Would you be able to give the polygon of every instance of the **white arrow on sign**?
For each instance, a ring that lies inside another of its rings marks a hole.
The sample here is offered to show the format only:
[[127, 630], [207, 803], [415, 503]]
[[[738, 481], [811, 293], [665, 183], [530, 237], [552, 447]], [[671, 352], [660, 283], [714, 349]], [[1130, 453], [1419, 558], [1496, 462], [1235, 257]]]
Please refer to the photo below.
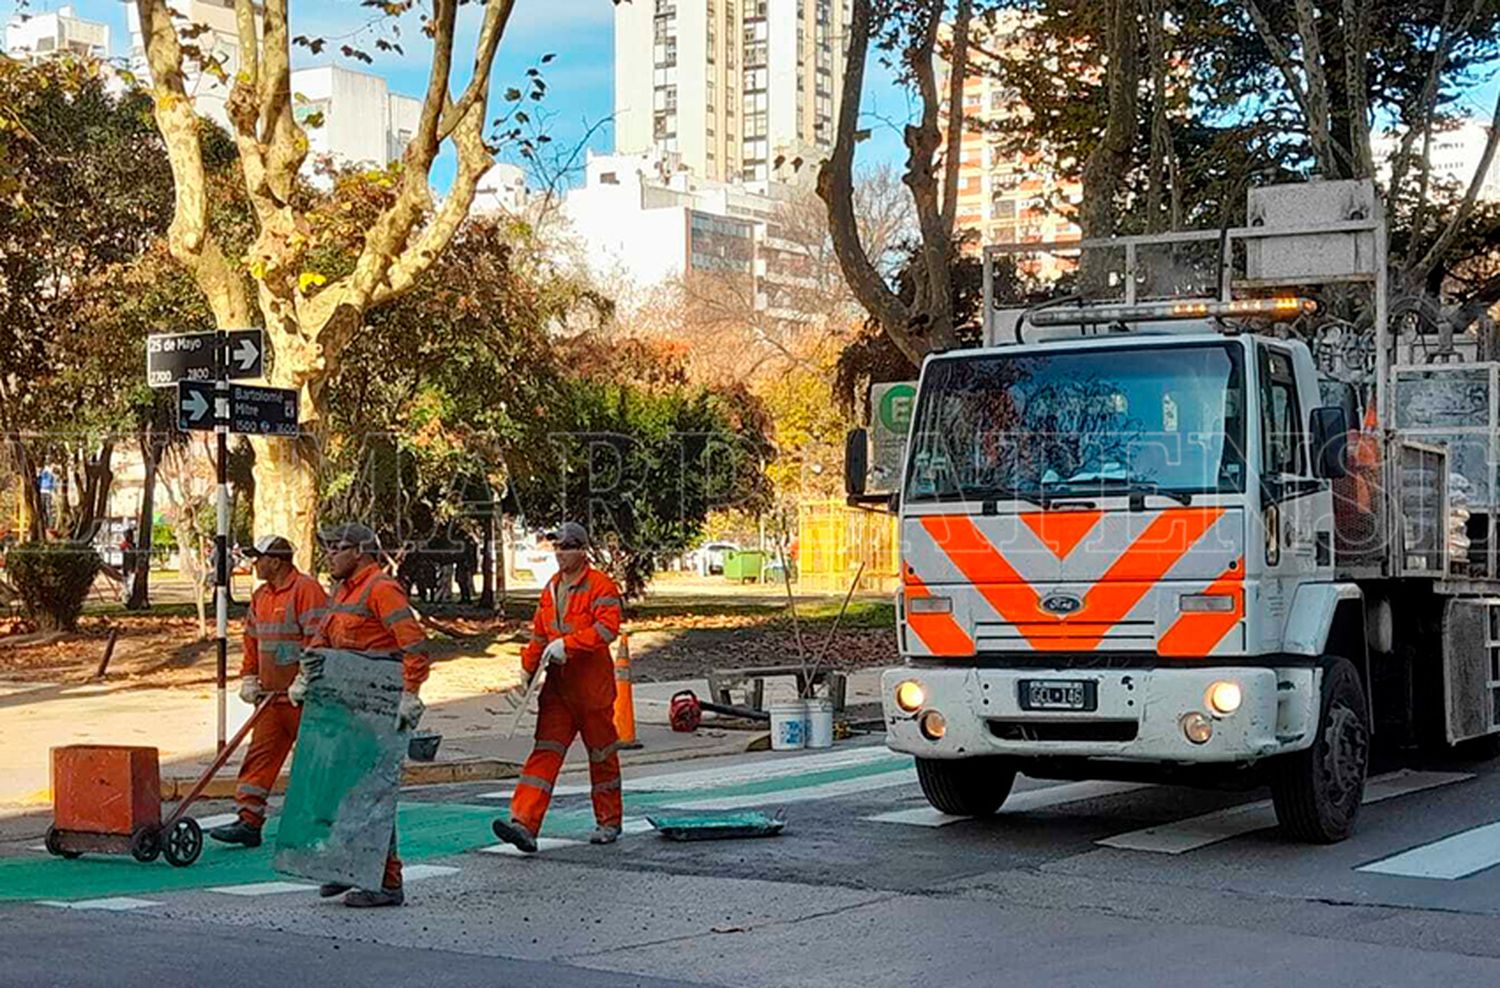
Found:
[[209, 403], [203, 393], [198, 391], [190, 391], [182, 402], [183, 409], [188, 415], [190, 421], [196, 422], [202, 419], [209, 409]]
[[259, 356], [259, 349], [251, 339], [241, 339], [233, 354], [233, 359], [239, 364], [239, 368], [242, 372], [247, 371], [254, 365]]

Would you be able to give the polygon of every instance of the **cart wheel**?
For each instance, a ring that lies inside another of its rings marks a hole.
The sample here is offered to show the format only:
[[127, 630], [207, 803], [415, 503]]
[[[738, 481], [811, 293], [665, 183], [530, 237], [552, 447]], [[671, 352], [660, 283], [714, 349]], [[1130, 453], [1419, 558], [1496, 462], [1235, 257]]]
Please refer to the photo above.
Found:
[[185, 867], [194, 863], [202, 852], [203, 844], [201, 828], [194, 818], [186, 817], [179, 820], [165, 836], [163, 843], [163, 852], [168, 862], [175, 867]]
[[161, 834], [159, 828], [152, 826], [142, 826], [137, 828], [132, 832], [129, 850], [132, 856], [138, 861], [145, 863], [153, 862], [161, 852]]
[[65, 849], [62, 845], [61, 834], [55, 826], [48, 828], [44, 840], [45, 847], [50, 854], [72, 860], [80, 857], [82, 852]]

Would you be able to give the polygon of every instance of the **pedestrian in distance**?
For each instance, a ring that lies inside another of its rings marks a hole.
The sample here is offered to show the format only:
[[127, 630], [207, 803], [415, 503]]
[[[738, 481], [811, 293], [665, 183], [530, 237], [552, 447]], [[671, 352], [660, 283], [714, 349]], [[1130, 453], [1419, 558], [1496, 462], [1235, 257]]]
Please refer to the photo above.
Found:
[[523, 767], [510, 804], [510, 819], [497, 818], [491, 826], [496, 836], [530, 854], [537, 850], [536, 841], [559, 773], [572, 740], [581, 733], [588, 754], [592, 801], [597, 827], [590, 839], [595, 844], [611, 844], [620, 836], [623, 811], [618, 738], [614, 722], [615, 673], [609, 645], [619, 636], [622, 617], [621, 591], [609, 576], [589, 564], [589, 532], [580, 524], [568, 522], [551, 537], [559, 569], [543, 590], [533, 619], [531, 636], [522, 653], [522, 664], [529, 677], [545, 662], [549, 666], [540, 696], [534, 747]]
[[315, 578], [296, 569], [293, 545], [283, 536], [266, 535], [240, 553], [252, 561], [256, 577], [263, 582], [253, 593], [244, 626], [240, 697], [246, 704], [257, 705], [267, 693], [275, 696], [254, 727], [248, 749], [240, 769], [235, 796], [238, 820], [208, 831], [210, 838], [251, 848], [260, 846], [269, 795], [298, 734], [301, 702], [286, 695], [297, 675], [302, 651], [311, 641], [324, 616], [328, 597]]
[[[397, 730], [415, 728], [425, 707], [419, 698], [420, 687], [430, 673], [425, 634], [413, 611], [406, 590], [380, 565], [380, 546], [373, 529], [351, 522], [320, 533], [320, 540], [325, 544], [330, 573], [338, 583], [328, 606], [328, 613], [308, 646], [368, 653], [374, 662], [383, 657], [398, 657], [403, 665], [403, 691], [399, 700]], [[324, 884], [319, 891], [324, 898], [347, 894], [343, 904], [359, 908], [397, 906], [404, 902], [401, 861], [397, 855], [397, 838], [393, 827], [381, 889], [351, 889], [347, 884]], [[299, 703], [308, 689], [307, 662], [289, 690]]]

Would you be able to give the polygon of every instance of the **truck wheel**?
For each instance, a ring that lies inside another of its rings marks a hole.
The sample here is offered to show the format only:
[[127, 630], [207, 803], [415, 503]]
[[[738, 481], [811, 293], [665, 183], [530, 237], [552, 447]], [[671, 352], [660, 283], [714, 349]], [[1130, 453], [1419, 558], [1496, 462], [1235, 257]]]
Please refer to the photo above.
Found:
[[1347, 659], [1326, 656], [1322, 661], [1321, 705], [1317, 737], [1309, 749], [1279, 758], [1272, 777], [1272, 794], [1276, 815], [1284, 833], [1296, 840], [1312, 843], [1334, 843], [1349, 837], [1362, 801], [1370, 751], [1369, 715], [1365, 692], [1354, 666]]
[[918, 779], [924, 795], [933, 807], [949, 815], [974, 817], [991, 815], [1002, 805], [1014, 784], [1016, 769], [1008, 759], [997, 757], [976, 757], [956, 760], [916, 758]]

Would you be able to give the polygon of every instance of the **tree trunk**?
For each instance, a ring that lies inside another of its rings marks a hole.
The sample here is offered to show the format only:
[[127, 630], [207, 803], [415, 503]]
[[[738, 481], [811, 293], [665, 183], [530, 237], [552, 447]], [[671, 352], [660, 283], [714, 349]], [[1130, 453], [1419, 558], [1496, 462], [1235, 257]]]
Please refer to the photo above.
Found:
[[[1077, 212], [1083, 238], [1111, 237], [1116, 231], [1116, 202], [1120, 185], [1130, 166], [1138, 129], [1137, 113], [1139, 82], [1137, 51], [1139, 33], [1135, 0], [1112, 0], [1106, 47], [1108, 115], [1104, 132], [1087, 159], [1082, 172], [1082, 199]], [[1086, 292], [1102, 287], [1109, 259], [1095, 252], [1085, 252], [1081, 261], [1080, 280]]]
[[[319, 472], [318, 444], [315, 435], [305, 434], [296, 440], [284, 438], [255, 439], [256, 467], [254, 502], [255, 533], [257, 538], [270, 534], [280, 535], [291, 541], [295, 547], [297, 567], [310, 573], [318, 528]], [[311, 424], [303, 422], [304, 430]]]
[[491, 491], [483, 527], [483, 538], [481, 562], [482, 570], [482, 584], [479, 605], [483, 608], [493, 611], [496, 603], [495, 588], [495, 507], [493, 491]]
[[137, 554], [134, 562], [134, 579], [126, 606], [130, 610], [149, 609], [149, 575], [153, 549], [154, 509], [154, 498], [158, 470], [164, 446], [163, 437], [148, 423], [139, 433], [140, 448], [144, 466], [143, 488], [137, 520], [136, 535]]

